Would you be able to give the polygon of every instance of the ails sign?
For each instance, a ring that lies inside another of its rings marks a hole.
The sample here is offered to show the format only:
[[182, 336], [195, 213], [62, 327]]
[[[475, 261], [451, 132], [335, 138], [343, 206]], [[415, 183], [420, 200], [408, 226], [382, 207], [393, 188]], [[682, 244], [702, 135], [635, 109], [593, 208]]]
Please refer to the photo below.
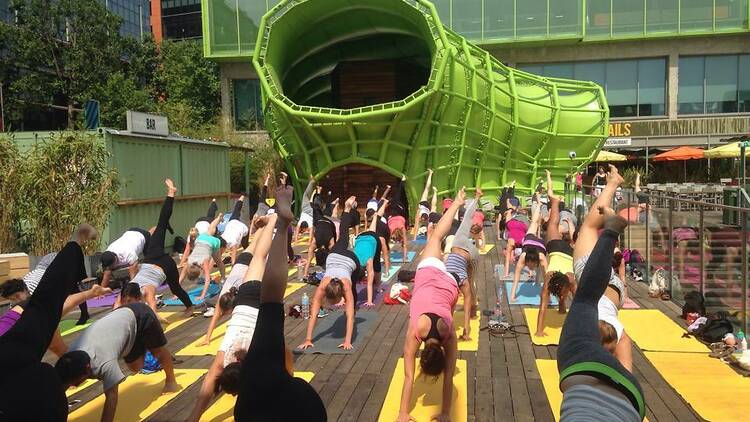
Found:
[[142, 134], [164, 136], [169, 136], [168, 121], [167, 117], [153, 114], [131, 111], [127, 111], [126, 115], [127, 121], [127, 129], [129, 132]]

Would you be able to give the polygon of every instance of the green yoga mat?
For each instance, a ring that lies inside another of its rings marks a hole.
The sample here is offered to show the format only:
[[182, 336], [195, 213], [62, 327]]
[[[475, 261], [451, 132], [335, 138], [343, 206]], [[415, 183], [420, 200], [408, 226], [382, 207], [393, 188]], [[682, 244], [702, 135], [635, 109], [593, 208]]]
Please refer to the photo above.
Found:
[[83, 330], [88, 327], [92, 324], [92, 322], [88, 322], [82, 325], [76, 325], [77, 320], [69, 319], [66, 320], [62, 320], [59, 325], [59, 329], [62, 336], [64, 336]]

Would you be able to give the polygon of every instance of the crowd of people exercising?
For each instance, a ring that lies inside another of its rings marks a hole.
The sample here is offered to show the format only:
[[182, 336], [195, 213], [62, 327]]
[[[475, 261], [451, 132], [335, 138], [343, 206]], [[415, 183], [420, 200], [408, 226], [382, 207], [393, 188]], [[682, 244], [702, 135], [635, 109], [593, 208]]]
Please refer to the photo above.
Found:
[[[390, 278], [392, 248], [408, 263], [410, 248], [417, 254], [403, 353], [404, 379], [397, 421], [409, 422], [416, 378], [442, 379], [441, 411], [432, 420], [451, 421], [458, 342], [472, 339], [470, 319], [478, 318], [479, 300], [476, 293], [476, 264], [486, 244], [484, 195], [480, 188], [458, 189], [452, 197], [439, 198], [439, 189], [432, 184], [432, 169], [423, 174], [425, 184], [416, 211], [410, 216], [405, 190], [406, 177], [383, 189], [373, 187], [372, 198], [332, 198], [311, 176], [303, 193], [295, 195], [286, 173], [265, 178], [254, 214], [243, 217], [244, 195], [237, 200], [227, 219], [214, 201], [188, 232], [180, 259], [165, 250], [177, 187], [167, 178], [165, 196], [155, 227], [128, 229], [101, 254], [102, 275], [88, 290], [82, 247], [97, 238], [97, 230], [83, 222], [60, 252], [48, 255], [22, 280], [11, 280], [2, 285], [2, 296], [11, 301], [11, 308], [0, 319], [0, 421], [65, 421], [68, 415], [66, 389], [90, 379], [101, 380], [104, 396], [102, 422], [114, 421], [118, 405], [118, 387], [126, 377], [121, 360], [130, 372], [139, 372], [147, 359], [155, 359], [164, 373], [164, 394], [180, 391], [168, 342], [159, 312], [161, 288], [168, 288], [184, 306], [186, 315], [199, 312], [182, 284], [204, 281], [202, 291], [195, 299], [212, 306], [199, 311], [211, 319], [200, 346], [210, 345], [216, 329], [226, 318], [226, 329], [187, 420], [198, 422], [217, 394], [226, 393], [238, 396], [233, 415], [237, 421], [326, 421], [326, 410], [318, 394], [306, 381], [294, 376], [292, 350], [314, 349], [313, 334], [327, 307], [342, 306], [347, 321], [340, 349], [354, 350], [356, 311], [374, 307], [376, 298]], [[544, 336], [550, 297], [557, 298], [560, 313], [567, 313], [557, 355], [562, 400], [561, 420], [642, 420], [646, 411], [642, 390], [632, 371], [631, 342], [617, 314], [628, 296], [618, 239], [628, 222], [609, 207], [622, 180], [616, 168], [611, 165], [601, 191], [585, 217], [569, 210], [553, 190], [551, 174], [547, 173], [547, 189], [535, 192], [529, 200], [516, 196], [514, 182], [503, 189], [497, 208], [498, 252], [504, 265], [502, 275], [513, 281], [507, 300], [515, 304], [522, 278], [541, 284], [541, 303], [535, 336]], [[323, 275], [312, 295], [304, 342], [290, 347], [284, 337], [285, 299], [289, 264], [299, 264], [305, 277], [319, 266]], [[110, 294], [117, 273], [127, 272], [113, 308], [82, 331], [70, 345], [64, 342], [58, 327], [62, 316], [81, 306], [80, 324], [87, 322], [86, 300]], [[453, 321], [459, 297], [463, 296], [463, 332], [456, 332]], [[293, 242], [307, 247], [306, 259], [294, 256]], [[58, 357], [53, 367], [42, 360], [48, 350]], [[221, 292], [211, 299], [209, 285], [219, 283]], [[291, 206], [298, 200], [300, 212], [295, 218]], [[362, 297], [358, 297], [357, 283], [363, 283]], [[211, 278], [216, 266], [220, 277]]]

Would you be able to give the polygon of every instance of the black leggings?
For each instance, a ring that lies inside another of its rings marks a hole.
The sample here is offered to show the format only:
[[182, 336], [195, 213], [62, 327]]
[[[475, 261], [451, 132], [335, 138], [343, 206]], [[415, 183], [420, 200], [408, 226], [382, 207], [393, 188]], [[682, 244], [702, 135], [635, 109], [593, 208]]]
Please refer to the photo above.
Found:
[[405, 217], [408, 226], [409, 217], [408, 210], [408, 203], [404, 189], [404, 182], [400, 179], [395, 186], [393, 195], [392, 200], [389, 204], [389, 216], [395, 216], [399, 215]]
[[176, 264], [170, 255], [165, 253], [165, 238], [173, 208], [174, 197], [166, 197], [163, 203], [156, 228], [151, 238], [147, 249], [144, 253], [144, 263], [155, 265], [160, 267], [164, 272], [166, 277], [166, 281], [172, 293], [175, 294], [187, 308], [193, 305], [188, 295], [179, 283], [179, 273]]
[[69, 294], [78, 291], [78, 282], [86, 278], [83, 253], [80, 246], [74, 242], [69, 242], [58, 254], [46, 270], [17, 323], [4, 335], [0, 339], [0, 374], [16, 370], [22, 367], [38, 363], [44, 355], [59, 324], [62, 314], [63, 305]]
[[338, 237], [333, 247], [330, 252], [345, 256], [352, 260], [355, 263], [356, 267], [351, 277], [352, 281], [359, 280], [364, 276], [364, 271], [362, 268], [356, 255], [348, 248], [349, 244], [349, 228], [355, 217], [350, 212], [358, 212], [356, 211], [344, 212], [342, 213], [339, 227]]
[[232, 220], [239, 220], [241, 215], [241, 213], [243, 206], [243, 201], [237, 200], [236, 201], [230, 218], [230, 222]]
[[[601, 344], [598, 321], [598, 302], [604, 293], [608, 285], [614, 248], [619, 236], [617, 232], [605, 229], [600, 236], [578, 281], [578, 288], [563, 327], [557, 357], [558, 369], [561, 375], [561, 383], [566, 376], [583, 373], [594, 376], [610, 383], [628, 397], [638, 411], [642, 410], [638, 402], [643, 403], [643, 392], [636, 378], [612, 354], [605, 350]], [[607, 368], [603, 371], [596, 369], [602, 366]]]
[[208, 208], [207, 212], [205, 217], [200, 217], [196, 219], [196, 223], [199, 222], [203, 221], [205, 222], [212, 223], [218, 211], [218, 207], [215, 201], [212, 201]]

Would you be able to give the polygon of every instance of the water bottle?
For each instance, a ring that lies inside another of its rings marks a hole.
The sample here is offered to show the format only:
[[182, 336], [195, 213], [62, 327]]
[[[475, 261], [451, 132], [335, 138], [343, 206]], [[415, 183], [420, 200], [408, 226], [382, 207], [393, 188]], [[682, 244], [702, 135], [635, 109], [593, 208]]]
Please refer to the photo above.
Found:
[[301, 308], [301, 312], [304, 319], [309, 319], [310, 315], [310, 301], [309, 296], [305, 292], [302, 297]]
[[503, 297], [503, 289], [502, 285], [499, 285], [497, 289], [497, 299], [494, 311], [495, 320], [501, 318], [503, 314], [501, 306], [502, 301]]
[[740, 352], [743, 352], [747, 350], [747, 340], [744, 332], [740, 331], [738, 334], [737, 338], [740, 340], [739, 349]]

